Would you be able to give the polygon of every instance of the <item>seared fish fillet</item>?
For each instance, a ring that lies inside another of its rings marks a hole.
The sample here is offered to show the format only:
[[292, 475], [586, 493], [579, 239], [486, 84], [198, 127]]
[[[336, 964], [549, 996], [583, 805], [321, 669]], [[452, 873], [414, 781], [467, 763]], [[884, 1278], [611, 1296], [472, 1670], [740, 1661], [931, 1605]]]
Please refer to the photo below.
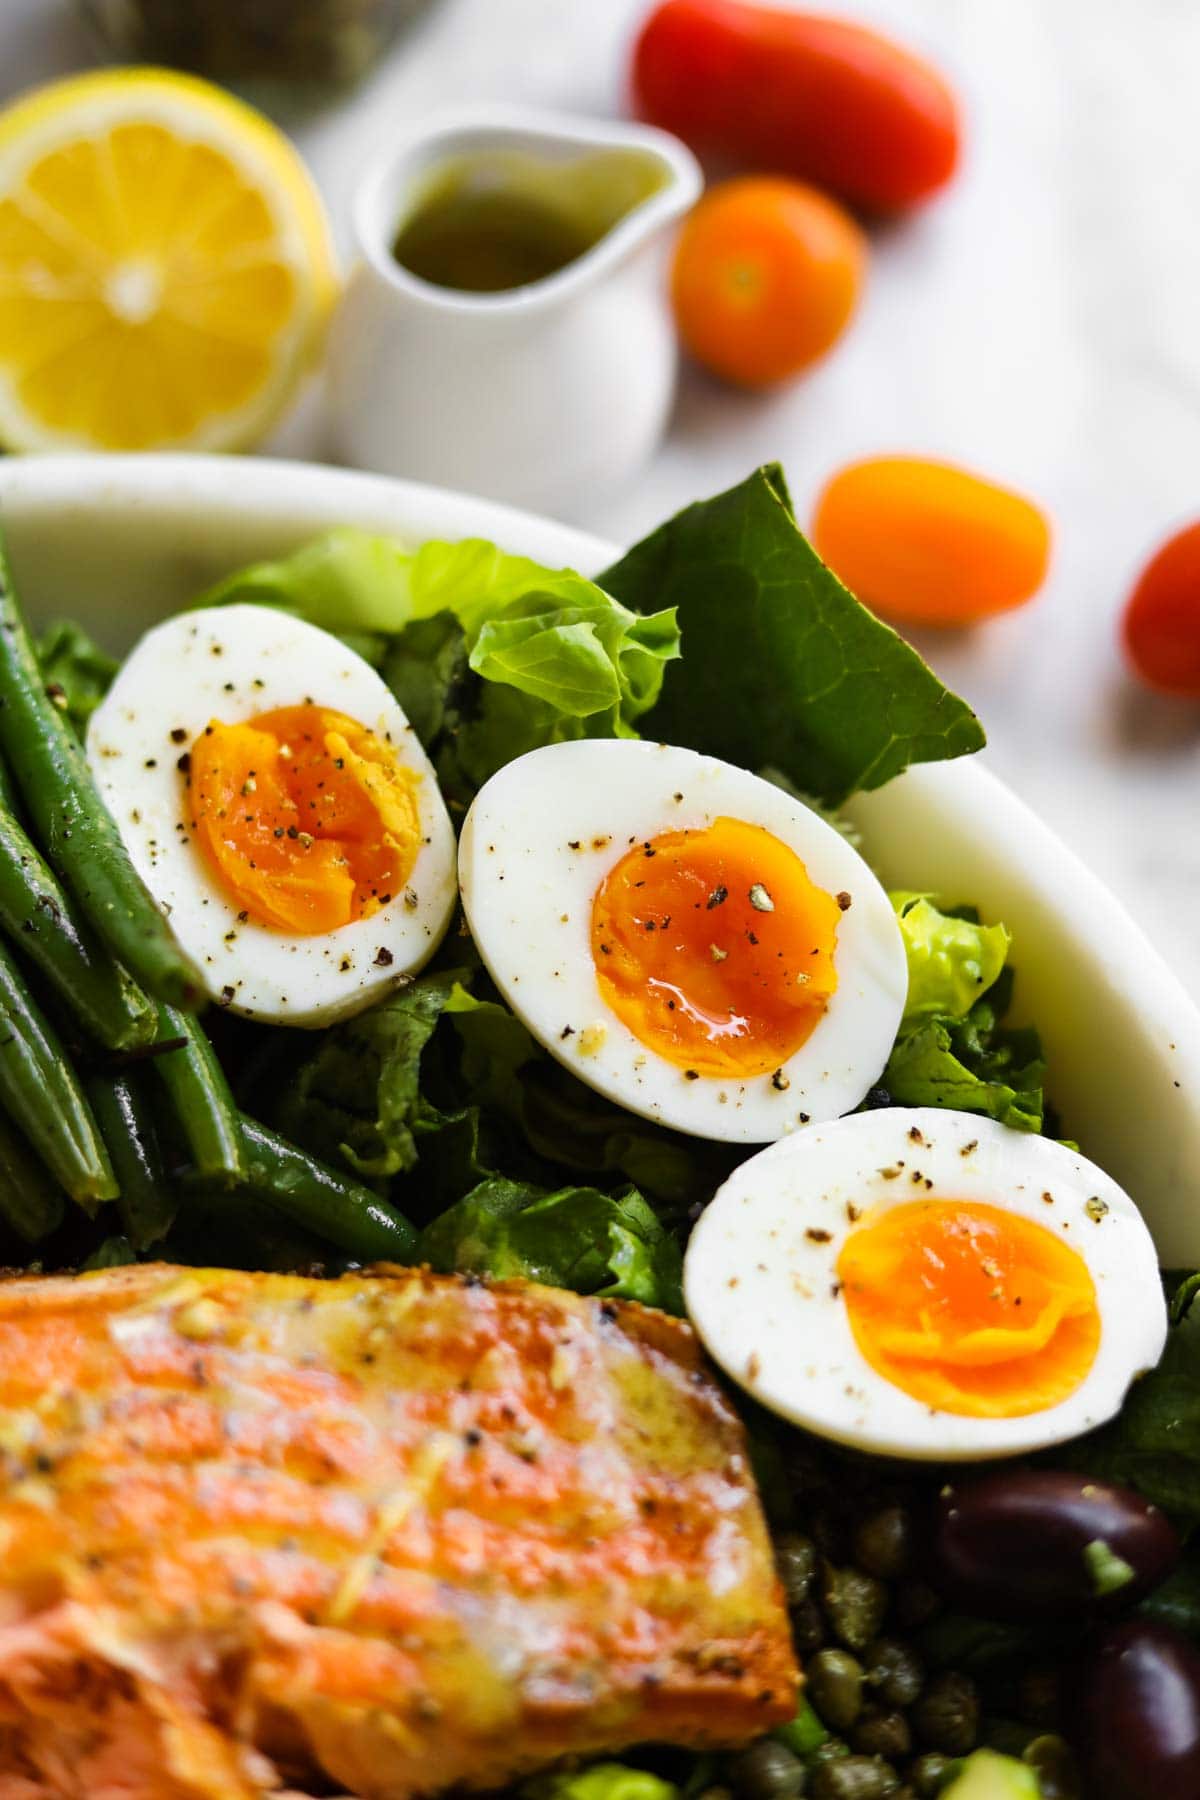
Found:
[[493, 1285], [405, 1270], [336, 1281], [140, 1265], [90, 1275], [0, 1283], [0, 1800], [236, 1800], [312, 1787], [392, 1800], [457, 1786], [492, 1788], [565, 1754], [611, 1751], [648, 1739], [700, 1746], [739, 1743], [793, 1714], [797, 1679], [787, 1623], [740, 1427], [684, 1324], [653, 1312], [518, 1282]]

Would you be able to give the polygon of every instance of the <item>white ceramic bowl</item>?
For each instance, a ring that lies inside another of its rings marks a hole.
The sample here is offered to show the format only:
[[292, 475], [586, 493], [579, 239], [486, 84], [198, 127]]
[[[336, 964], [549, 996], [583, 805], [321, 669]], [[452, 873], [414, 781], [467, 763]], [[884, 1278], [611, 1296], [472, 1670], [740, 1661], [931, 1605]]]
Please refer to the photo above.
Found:
[[[918, 768], [851, 805], [872, 860], [887, 883], [934, 891], [952, 902], [971, 901], [1013, 929], [1020, 1015], [1041, 1027], [1050, 1066], [1050, 1089], [1070, 1136], [1129, 1189], [1147, 1216], [1166, 1266], [1200, 1266], [1200, 1012], [1127, 913], [1052, 832], [976, 758]], [[597, 572], [617, 554], [612, 547], [571, 529], [479, 500], [374, 476], [266, 460], [158, 456], [0, 461], [0, 512], [25, 601], [35, 620], [74, 616], [114, 649], [122, 649], [148, 625], [184, 604], [213, 579], [246, 561], [285, 552], [319, 530], [344, 522], [394, 532], [412, 541], [482, 535], [546, 562]]]

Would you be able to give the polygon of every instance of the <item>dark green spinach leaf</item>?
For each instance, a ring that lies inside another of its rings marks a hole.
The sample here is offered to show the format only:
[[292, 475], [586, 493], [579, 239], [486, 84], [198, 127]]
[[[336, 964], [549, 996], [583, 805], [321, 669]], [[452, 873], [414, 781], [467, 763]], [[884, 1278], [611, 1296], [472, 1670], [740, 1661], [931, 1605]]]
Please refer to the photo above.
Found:
[[878, 787], [914, 762], [938, 760], [977, 750], [985, 741], [980, 723], [965, 702], [947, 690], [911, 647], [860, 604], [822, 562], [796, 524], [782, 471], [771, 464], [724, 494], [690, 506], [635, 547], [599, 579], [600, 587], [639, 612], [676, 608], [682, 635], [682, 662], [667, 668], [661, 696], [641, 727], [643, 734], [695, 748], [754, 769], [773, 764], [803, 791], [835, 806], [857, 790]]

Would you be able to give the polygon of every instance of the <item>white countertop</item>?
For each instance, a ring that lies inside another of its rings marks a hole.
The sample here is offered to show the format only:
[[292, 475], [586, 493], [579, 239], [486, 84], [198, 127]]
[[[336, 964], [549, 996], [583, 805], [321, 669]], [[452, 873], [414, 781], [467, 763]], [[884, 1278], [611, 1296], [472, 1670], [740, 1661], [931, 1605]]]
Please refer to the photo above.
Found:
[[[955, 458], [1026, 490], [1054, 514], [1057, 549], [1050, 584], [1030, 609], [966, 635], [922, 641], [922, 649], [979, 710], [990, 733], [989, 759], [1116, 890], [1200, 998], [1200, 710], [1142, 694], [1121, 673], [1113, 622], [1139, 564], [1172, 525], [1200, 514], [1200, 237], [1194, 226], [1200, 179], [1200, 119], [1192, 92], [1200, 59], [1200, 11], [1172, 0], [821, 0], [925, 47], [956, 81], [967, 102], [967, 162], [953, 190], [916, 220], [877, 234], [867, 302], [846, 340], [816, 373], [773, 398], [748, 398], [688, 372], [668, 442], [634, 488], [575, 521], [625, 542], [690, 500], [730, 484], [764, 459], [784, 463], [802, 523], [825, 476], [852, 455], [902, 449]], [[400, 125], [447, 101], [496, 98], [604, 113], [620, 103], [625, 46], [646, 0], [444, 0], [346, 105], [296, 124], [296, 134], [322, 183], [341, 234], [358, 171]], [[88, 62], [88, 48], [65, 0], [0, 0], [0, 96]], [[283, 434], [287, 448], [314, 454], [321, 439], [310, 411]]]

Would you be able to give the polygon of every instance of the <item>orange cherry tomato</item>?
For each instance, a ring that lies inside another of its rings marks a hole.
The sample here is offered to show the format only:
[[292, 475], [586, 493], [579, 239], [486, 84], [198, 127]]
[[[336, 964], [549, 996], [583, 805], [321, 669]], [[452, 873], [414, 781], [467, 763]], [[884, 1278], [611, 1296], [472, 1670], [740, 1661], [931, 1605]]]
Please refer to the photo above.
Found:
[[908, 457], [887, 457], [853, 463], [834, 476], [819, 497], [813, 523], [813, 540], [820, 555], [865, 604], [900, 621], [921, 625], [960, 626], [1023, 605], [1043, 584], [1049, 561], [1051, 534], [1047, 517], [1029, 500], [953, 465]]
[[698, 204], [682, 228], [674, 257], [672, 295], [679, 330], [692, 356], [712, 371], [742, 386], [764, 387], [793, 376], [824, 354], [843, 332], [854, 310], [864, 278], [868, 251], [862, 230], [836, 201], [801, 183], [777, 177], [746, 177], [715, 186]]
[[1140, 680], [1159, 691], [1189, 699], [1200, 699], [1200, 522], [1178, 532], [1164, 543], [1143, 570], [1126, 605], [1123, 620], [1123, 642], [1129, 662]]

